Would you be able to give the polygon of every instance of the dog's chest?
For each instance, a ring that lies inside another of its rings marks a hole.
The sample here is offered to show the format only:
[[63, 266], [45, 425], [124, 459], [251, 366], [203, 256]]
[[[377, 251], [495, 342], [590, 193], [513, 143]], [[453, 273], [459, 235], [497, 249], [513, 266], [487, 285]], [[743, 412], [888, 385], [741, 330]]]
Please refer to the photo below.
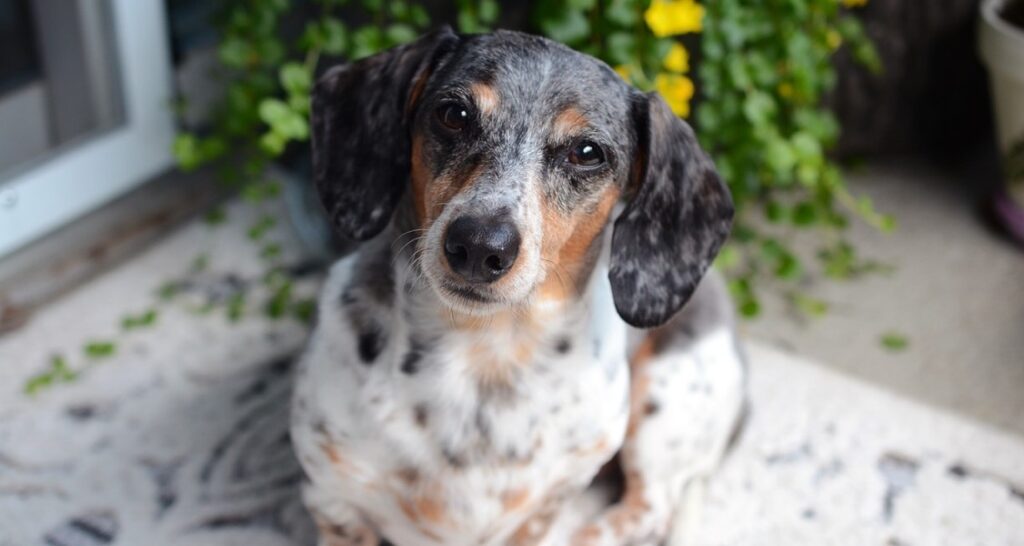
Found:
[[[393, 313], [377, 320], [364, 316], [352, 322], [342, 307], [336, 316], [326, 313], [303, 362], [296, 393], [293, 434], [296, 450], [312, 482], [310, 495], [327, 512], [335, 505], [353, 505], [383, 533], [398, 544], [501, 544], [530, 516], [557, 502], [557, 496], [581, 490], [621, 444], [628, 415], [628, 370], [625, 359], [624, 330], [619, 323], [588, 320], [581, 328], [546, 328], [540, 333], [484, 328], [430, 335]], [[365, 360], [365, 341], [357, 323], [376, 320], [377, 335], [386, 339], [370, 363]], [[600, 301], [593, 312], [607, 312]]]

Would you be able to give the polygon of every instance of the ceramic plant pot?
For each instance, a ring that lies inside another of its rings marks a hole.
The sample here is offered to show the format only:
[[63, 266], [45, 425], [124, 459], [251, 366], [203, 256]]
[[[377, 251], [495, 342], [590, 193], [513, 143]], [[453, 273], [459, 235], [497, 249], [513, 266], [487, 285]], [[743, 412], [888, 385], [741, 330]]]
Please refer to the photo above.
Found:
[[1024, 0], [985, 0], [980, 6], [979, 51], [989, 70], [1000, 150], [1002, 154], [1005, 177], [1004, 189], [995, 198], [994, 209], [999, 219], [1009, 232], [1019, 241], [1024, 242]]

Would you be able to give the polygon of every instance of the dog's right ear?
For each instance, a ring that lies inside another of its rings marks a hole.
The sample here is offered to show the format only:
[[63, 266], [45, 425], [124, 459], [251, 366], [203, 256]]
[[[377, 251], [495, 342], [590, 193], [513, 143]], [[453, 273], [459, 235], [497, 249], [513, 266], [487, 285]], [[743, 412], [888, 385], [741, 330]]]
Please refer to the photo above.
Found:
[[447, 26], [412, 42], [352, 63], [332, 68], [321, 77], [313, 89], [311, 109], [313, 182], [334, 228], [349, 239], [366, 240], [380, 233], [387, 224], [409, 180], [411, 145], [408, 125], [415, 112], [416, 102], [434, 68], [459, 43], [459, 37]]

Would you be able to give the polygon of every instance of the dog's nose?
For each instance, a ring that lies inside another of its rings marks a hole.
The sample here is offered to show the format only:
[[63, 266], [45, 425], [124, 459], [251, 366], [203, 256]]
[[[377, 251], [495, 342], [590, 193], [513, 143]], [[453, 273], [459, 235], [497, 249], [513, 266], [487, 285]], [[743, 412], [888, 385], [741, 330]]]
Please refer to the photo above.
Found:
[[445, 255], [452, 269], [467, 281], [490, 283], [496, 281], [509, 271], [517, 258], [521, 241], [520, 235], [516, 227], [507, 217], [483, 218], [468, 216], [460, 216], [449, 225], [445, 238]]

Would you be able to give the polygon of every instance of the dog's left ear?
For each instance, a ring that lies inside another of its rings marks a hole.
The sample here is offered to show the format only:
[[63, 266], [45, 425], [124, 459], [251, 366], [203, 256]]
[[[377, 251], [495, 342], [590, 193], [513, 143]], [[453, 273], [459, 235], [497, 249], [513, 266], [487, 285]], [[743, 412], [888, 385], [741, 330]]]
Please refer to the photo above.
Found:
[[312, 93], [311, 109], [313, 173], [315, 187], [335, 229], [350, 239], [366, 240], [380, 233], [387, 225], [409, 179], [411, 146], [408, 124], [415, 111], [415, 103], [433, 69], [445, 55], [454, 49], [459, 39], [448, 26], [410, 43], [349, 64], [330, 69], [318, 81]]
[[625, 322], [637, 327], [654, 327], [665, 323], [687, 302], [728, 235], [734, 211], [730, 192], [717, 173], [711, 160], [701, 148], [690, 126], [674, 115], [663, 99], [655, 93], [638, 94], [632, 106], [638, 140], [633, 197], [614, 224], [609, 275], [616, 309]]

